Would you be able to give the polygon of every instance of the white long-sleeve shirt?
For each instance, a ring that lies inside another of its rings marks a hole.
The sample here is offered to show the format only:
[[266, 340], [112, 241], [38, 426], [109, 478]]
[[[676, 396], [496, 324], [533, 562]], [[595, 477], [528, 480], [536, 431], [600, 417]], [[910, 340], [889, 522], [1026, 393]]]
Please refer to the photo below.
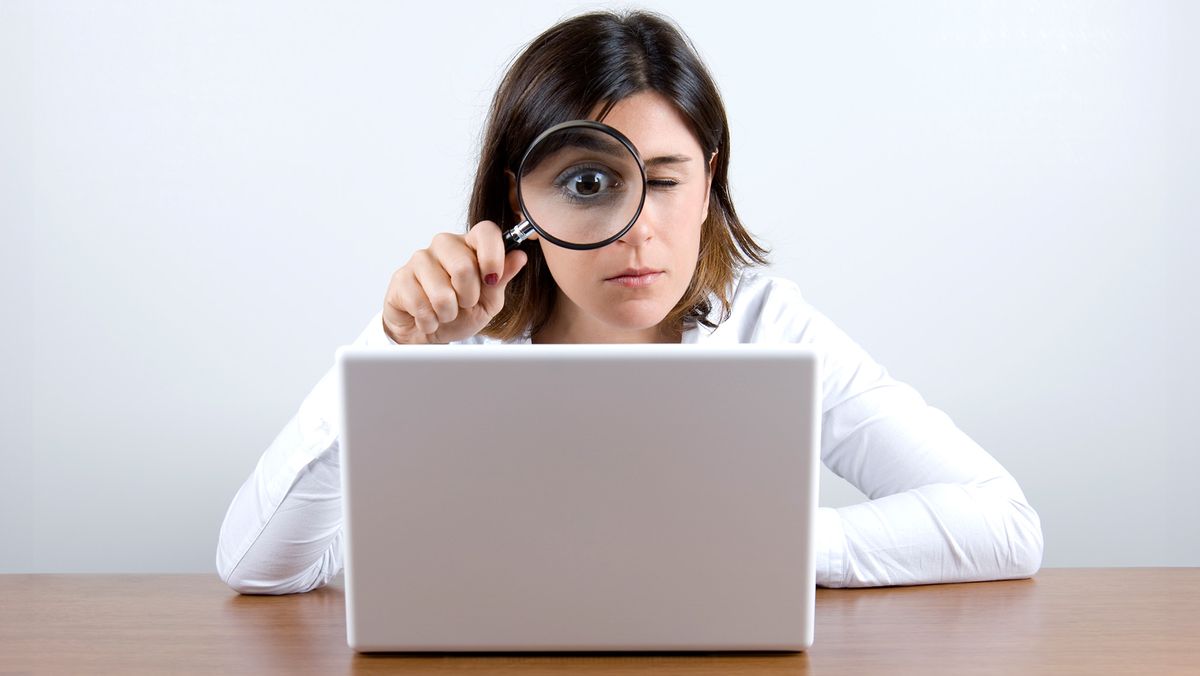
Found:
[[[893, 378], [841, 330], [805, 300], [795, 282], [747, 270], [737, 280], [731, 300], [731, 316], [714, 330], [695, 325], [685, 331], [682, 343], [797, 343], [814, 346], [821, 361], [821, 459], [831, 470], [861, 490], [870, 500], [844, 508], [819, 508], [816, 520], [816, 584], [832, 587], [921, 584], [1029, 577], [1041, 566], [1043, 543], [1040, 520], [1012, 476], [940, 410], [927, 404], [914, 388]], [[332, 367], [317, 383], [294, 416], [272, 442], [232, 501], [220, 530], [216, 561], [220, 577], [238, 592], [278, 594], [308, 591], [324, 585], [341, 570], [344, 558], [336, 375]], [[378, 312], [353, 344], [361, 346], [396, 345], [385, 332]], [[501, 341], [477, 335], [459, 343], [496, 343]], [[529, 343], [528, 334], [508, 343]]]

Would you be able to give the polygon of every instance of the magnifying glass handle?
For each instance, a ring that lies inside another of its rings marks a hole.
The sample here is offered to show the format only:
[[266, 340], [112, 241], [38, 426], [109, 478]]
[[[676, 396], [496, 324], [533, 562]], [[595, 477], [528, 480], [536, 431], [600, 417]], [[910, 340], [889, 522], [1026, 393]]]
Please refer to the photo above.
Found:
[[504, 234], [505, 250], [506, 253], [516, 248], [531, 235], [535, 230], [527, 218]]

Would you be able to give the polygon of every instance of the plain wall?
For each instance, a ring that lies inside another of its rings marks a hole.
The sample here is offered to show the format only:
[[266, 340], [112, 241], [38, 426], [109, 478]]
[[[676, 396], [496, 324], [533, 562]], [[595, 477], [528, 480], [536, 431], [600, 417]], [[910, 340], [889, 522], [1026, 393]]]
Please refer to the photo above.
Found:
[[[575, 9], [567, 3], [209, 3], [140, 1], [0, 3], [0, 208], [4, 231], [0, 293], [4, 310], [3, 469], [0, 473], [0, 572], [212, 571], [217, 532], [227, 505], [263, 451], [332, 361], [335, 347], [353, 340], [380, 305], [389, 275], [440, 230], [461, 231], [485, 108], [505, 65], [527, 40]], [[1017, 477], [1044, 522], [1047, 566], [1199, 565], [1196, 408], [1197, 242], [1199, 14], [1191, 2], [1021, 2], [1000, 3], [647, 3], [675, 18], [694, 40], [720, 83], [732, 124], [732, 189], [744, 223], [774, 249], [772, 272], [796, 280], [811, 302], [990, 451]], [[826, 470], [821, 503], [842, 506], [862, 497]]]

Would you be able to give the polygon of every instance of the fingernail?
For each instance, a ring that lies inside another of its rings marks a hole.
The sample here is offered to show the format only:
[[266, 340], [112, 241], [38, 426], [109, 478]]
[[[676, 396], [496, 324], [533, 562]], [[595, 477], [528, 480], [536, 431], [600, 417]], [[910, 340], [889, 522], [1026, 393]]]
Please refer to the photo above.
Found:
[[488, 285], [495, 285], [498, 280], [498, 275], [495, 273], [491, 273], [485, 276], [485, 283]]

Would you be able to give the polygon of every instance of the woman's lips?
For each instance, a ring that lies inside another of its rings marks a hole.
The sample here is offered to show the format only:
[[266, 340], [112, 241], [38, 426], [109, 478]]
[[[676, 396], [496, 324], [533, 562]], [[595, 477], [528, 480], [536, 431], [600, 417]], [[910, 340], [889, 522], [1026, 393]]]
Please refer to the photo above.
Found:
[[606, 282], [614, 283], [626, 287], [634, 288], [635, 287], [645, 287], [651, 285], [664, 273], [660, 271], [658, 272], [652, 272], [640, 275], [625, 275], [607, 279]]

